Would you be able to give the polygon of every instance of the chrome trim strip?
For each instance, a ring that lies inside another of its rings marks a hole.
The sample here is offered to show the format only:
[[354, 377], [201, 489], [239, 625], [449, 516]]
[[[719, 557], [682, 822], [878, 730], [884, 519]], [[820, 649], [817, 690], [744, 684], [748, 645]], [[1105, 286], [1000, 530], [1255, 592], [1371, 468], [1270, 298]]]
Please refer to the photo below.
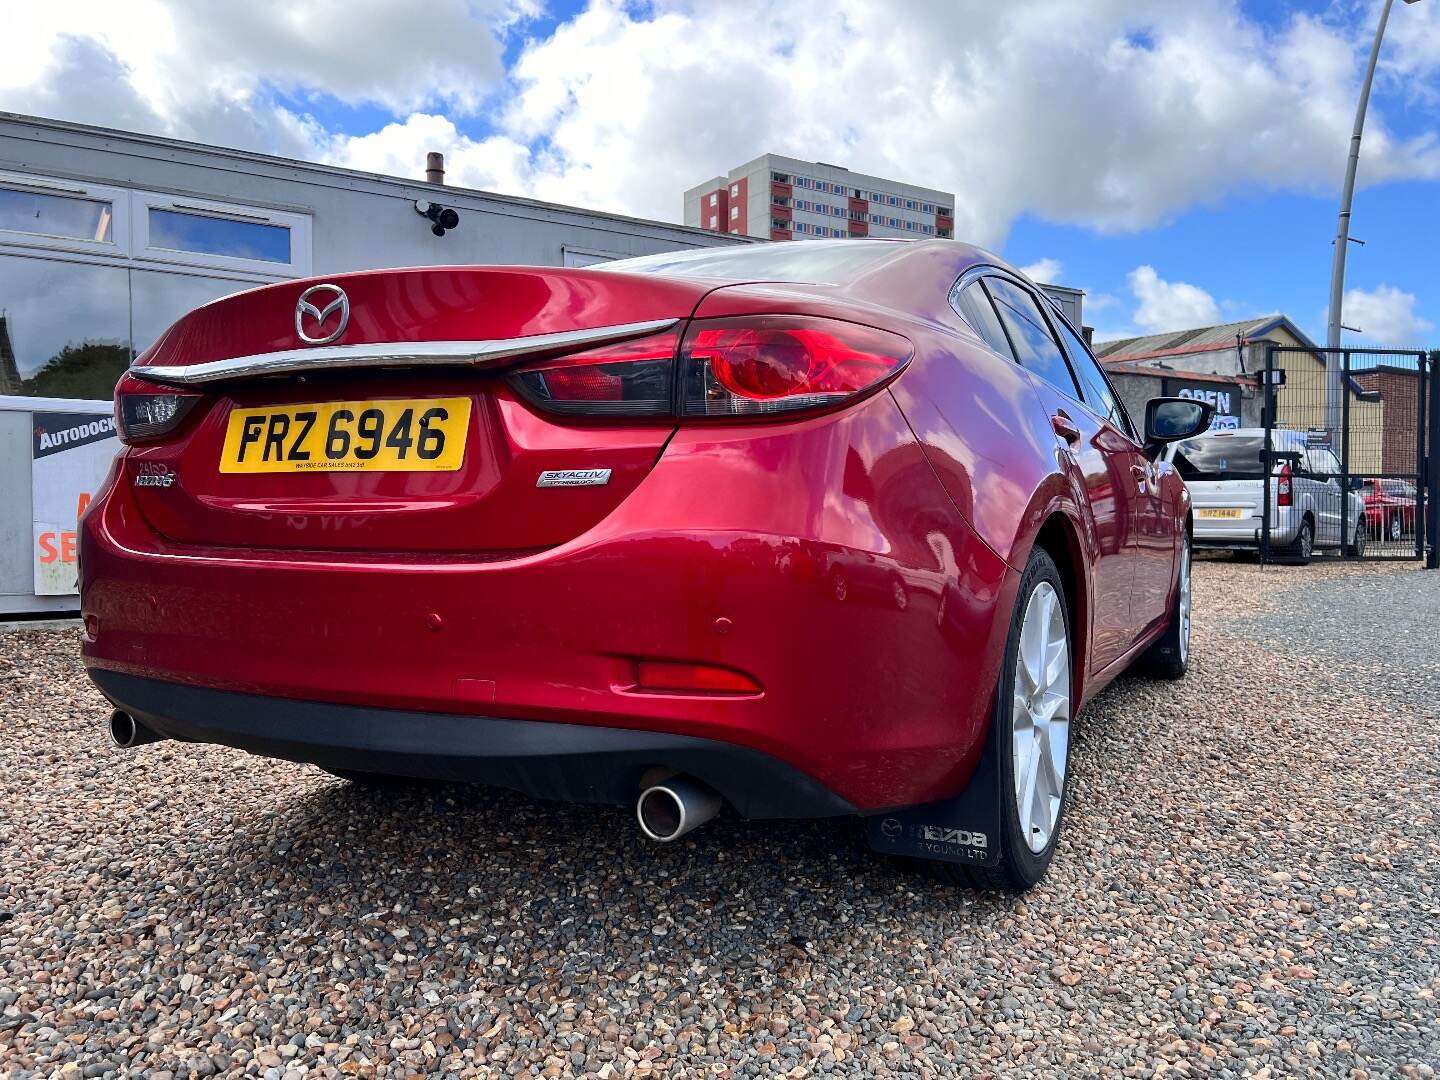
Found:
[[665, 331], [680, 322], [673, 318], [506, 339], [463, 341], [392, 342], [293, 349], [179, 366], [137, 365], [128, 369], [132, 376], [161, 384], [192, 385], [242, 378], [318, 370], [395, 366], [482, 366], [490, 362], [566, 347], [602, 344]]

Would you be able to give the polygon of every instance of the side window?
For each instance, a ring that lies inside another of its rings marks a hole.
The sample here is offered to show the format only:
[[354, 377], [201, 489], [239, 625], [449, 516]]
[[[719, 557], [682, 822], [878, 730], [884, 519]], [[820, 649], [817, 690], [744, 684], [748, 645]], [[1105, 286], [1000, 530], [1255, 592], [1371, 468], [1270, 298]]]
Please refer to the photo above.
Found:
[[991, 348], [1003, 357], [1013, 359], [1014, 355], [989, 297], [978, 280], [952, 292], [951, 301], [954, 308]]
[[1052, 321], [1059, 331], [1061, 340], [1070, 359], [1072, 368], [1081, 383], [1085, 399], [1095, 412], [1103, 417], [1107, 417], [1114, 426], [1133, 439], [1134, 433], [1127, 416], [1094, 357], [1081, 339], [1064, 319], [1056, 317]]
[[1008, 281], [997, 277], [986, 277], [983, 282], [996, 303], [996, 308], [1013, 344], [1017, 358], [1024, 367], [1064, 393], [1077, 398], [1081, 395], [1063, 353], [1048, 328], [1044, 316], [1029, 293]]

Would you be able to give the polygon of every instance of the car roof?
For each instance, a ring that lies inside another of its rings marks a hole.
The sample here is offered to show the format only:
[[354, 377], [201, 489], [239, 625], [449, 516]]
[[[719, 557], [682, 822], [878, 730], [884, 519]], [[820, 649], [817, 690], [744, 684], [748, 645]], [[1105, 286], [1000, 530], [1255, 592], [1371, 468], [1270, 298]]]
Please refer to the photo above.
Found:
[[666, 276], [742, 282], [776, 281], [824, 285], [842, 285], [880, 269], [894, 267], [913, 258], [926, 259], [939, 251], [953, 258], [956, 265], [999, 262], [993, 254], [975, 246], [951, 239], [840, 238], [795, 241], [735, 247], [689, 249], [612, 261], [590, 268], [602, 272], [643, 273]]

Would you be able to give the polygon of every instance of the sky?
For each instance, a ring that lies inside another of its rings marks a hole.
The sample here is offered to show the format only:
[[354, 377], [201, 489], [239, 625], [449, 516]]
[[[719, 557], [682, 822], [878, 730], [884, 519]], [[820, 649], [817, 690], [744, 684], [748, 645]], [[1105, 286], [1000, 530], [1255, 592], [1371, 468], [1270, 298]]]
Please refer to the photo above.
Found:
[[[956, 237], [988, 246], [1035, 276], [1086, 290], [1086, 317], [1100, 341], [1282, 312], [1323, 341], [1336, 211], [1357, 96], [1381, 0], [823, 0], [799, 6], [760, 0], [430, 0], [420, 6], [385, 0], [71, 0], [63, 5], [17, 4], [0, 39], [0, 109], [133, 130], [419, 178], [428, 149], [446, 152], [449, 183], [677, 222], [685, 189], [768, 151], [955, 192]], [[1440, 345], [1440, 0], [1394, 4], [1367, 124], [1351, 235], [1345, 310], [1348, 343], [1372, 346]]]

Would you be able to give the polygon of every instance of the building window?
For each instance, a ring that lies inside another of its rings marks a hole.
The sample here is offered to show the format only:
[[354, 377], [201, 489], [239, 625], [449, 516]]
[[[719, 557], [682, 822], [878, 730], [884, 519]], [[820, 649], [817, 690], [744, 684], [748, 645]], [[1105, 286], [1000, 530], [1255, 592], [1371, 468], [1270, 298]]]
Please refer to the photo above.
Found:
[[879, 225], [883, 224], [883, 216], [875, 214], [869, 214], [868, 219], [870, 224]]
[[0, 188], [0, 232], [25, 233], [47, 238], [82, 240], [98, 243], [113, 243], [114, 209], [110, 200], [88, 198], [82, 195], [54, 194], [42, 191]]
[[775, 229], [788, 230], [791, 228], [791, 223], [777, 218], [772, 218], [771, 228]]
[[889, 206], [896, 207], [900, 205], [900, 200], [897, 196], [891, 195], [887, 197], [886, 201]]
[[791, 200], [788, 196], [772, 195], [772, 204], [778, 206], [788, 206], [791, 204]]
[[933, 226], [927, 224], [920, 227], [922, 232], [928, 235], [933, 234], [935, 230]]
[[732, 221], [738, 219], [739, 206], [731, 206], [729, 216]]
[[772, 172], [772, 180], [776, 182], [785, 183], [789, 183], [790, 179], [789, 174], [778, 172]]
[[718, 228], [718, 215], [711, 215], [709, 219], [709, 228], [714, 229]]
[[951, 230], [947, 228], [937, 228], [937, 235], [942, 238], [951, 238]]
[[198, 200], [179, 201], [169, 196], [135, 191], [132, 202], [133, 256], [138, 259], [188, 264], [202, 267], [303, 277], [310, 269], [310, 219], [306, 216]]
[[739, 192], [739, 188], [738, 184], [732, 184], [730, 187], [730, 196], [733, 198], [738, 196]]
[[810, 188], [811, 186], [810, 178], [798, 176], [795, 179], [795, 186], [803, 188]]
[[912, 221], [906, 221], [904, 226], [907, 231], [916, 231], [916, 223]]
[[937, 206], [936, 211], [937, 214], [943, 216], [951, 216], [951, 209], [947, 207], [941, 207]]
[[709, 205], [715, 208], [718, 204], [718, 192], [712, 192], [709, 196]]
[[291, 262], [290, 229], [265, 222], [236, 220], [216, 215], [201, 214], [183, 210], [151, 207], [148, 212], [148, 247], [165, 250], [280, 263]]
[[911, 199], [907, 199], [904, 203], [906, 209], [913, 211], [917, 209], [917, 204], [915, 200]]

